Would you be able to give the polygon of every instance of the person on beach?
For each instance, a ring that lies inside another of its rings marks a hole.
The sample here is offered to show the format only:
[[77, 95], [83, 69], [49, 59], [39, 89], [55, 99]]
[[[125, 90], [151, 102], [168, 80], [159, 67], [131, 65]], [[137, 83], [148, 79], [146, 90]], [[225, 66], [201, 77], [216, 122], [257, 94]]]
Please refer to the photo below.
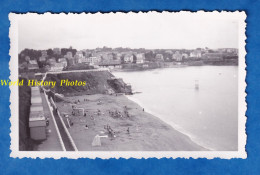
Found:
[[49, 126], [49, 117], [46, 117], [46, 126]]
[[143, 107], [143, 111], [144, 113], [144, 109]]
[[128, 126], [127, 133], [130, 134], [130, 130]]

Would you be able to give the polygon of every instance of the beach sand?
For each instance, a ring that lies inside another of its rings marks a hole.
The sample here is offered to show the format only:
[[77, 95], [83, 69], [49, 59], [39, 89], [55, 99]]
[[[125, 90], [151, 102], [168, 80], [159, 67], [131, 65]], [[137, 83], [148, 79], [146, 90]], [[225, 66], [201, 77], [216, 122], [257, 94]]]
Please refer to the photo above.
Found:
[[[158, 151], [205, 151], [206, 149], [191, 141], [189, 137], [176, 130], [158, 118], [142, 110], [144, 109], [123, 95], [107, 95], [97, 94], [95, 95], [90, 95], [67, 97], [68, 102], [56, 102], [59, 111], [63, 114], [68, 114], [73, 124], [69, 129], [68, 129], [79, 151]], [[77, 107], [85, 109], [86, 116], [82, 115], [72, 116], [72, 103], [76, 101], [79, 103], [73, 105]], [[101, 146], [92, 146], [92, 141], [96, 135], [107, 136], [101, 138]], [[105, 128], [108, 124], [115, 133], [115, 137], [112, 137]], [[117, 116], [112, 116], [108, 111], [120, 111], [122, 117]], [[67, 125], [67, 123], [65, 116], [64, 120]], [[127, 111], [129, 116], [124, 112]], [[100, 114], [98, 114], [98, 110], [100, 110]], [[88, 128], [85, 127], [87, 124]]]

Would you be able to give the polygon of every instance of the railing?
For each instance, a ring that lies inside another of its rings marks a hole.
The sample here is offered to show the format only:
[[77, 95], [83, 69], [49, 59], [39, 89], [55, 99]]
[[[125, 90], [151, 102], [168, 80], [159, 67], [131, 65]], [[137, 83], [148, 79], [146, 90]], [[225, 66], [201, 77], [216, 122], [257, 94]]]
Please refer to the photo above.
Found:
[[56, 106], [53, 100], [52, 99], [51, 97], [51, 103], [54, 103], [53, 106], [52, 114], [53, 114], [55, 122], [56, 120], [58, 130], [59, 130], [60, 135], [62, 139], [62, 144], [63, 142], [66, 151], [78, 151], [78, 150], [68, 130], [61, 116], [60, 115], [59, 111], [58, 111]]
[[56, 130], [58, 135], [59, 141], [61, 145], [63, 151], [66, 151], [63, 140], [62, 141], [61, 135], [59, 130], [55, 119], [52, 110], [53, 112], [53, 108], [51, 106], [49, 101], [48, 100], [46, 93], [44, 91], [44, 95], [50, 111], [54, 124]]

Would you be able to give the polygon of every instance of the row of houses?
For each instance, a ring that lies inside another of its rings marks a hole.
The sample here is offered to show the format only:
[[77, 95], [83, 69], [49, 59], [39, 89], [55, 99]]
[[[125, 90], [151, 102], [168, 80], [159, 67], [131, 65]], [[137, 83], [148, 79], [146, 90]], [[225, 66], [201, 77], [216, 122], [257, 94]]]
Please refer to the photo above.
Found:
[[[138, 53], [130, 51], [124, 52], [119, 52], [113, 51], [107, 52], [94, 50], [94, 51], [85, 50], [79, 51], [74, 52], [74, 54], [69, 50], [65, 55], [61, 55], [61, 50], [58, 48], [53, 48], [53, 54], [57, 57], [49, 57], [46, 50], [41, 51], [41, 55], [38, 60], [39, 63], [44, 63], [45, 67], [48, 71], [61, 71], [65, 68], [72, 65], [79, 64], [86, 64], [103, 67], [108, 66], [121, 67], [120, 64], [126, 64], [130, 63], [139, 64], [145, 63], [146, 61], [145, 53]], [[238, 50], [234, 49], [226, 48], [228, 49], [216, 49], [213, 53], [209, 53], [209, 49], [198, 49], [190, 51], [184, 50], [179, 50], [174, 52], [170, 50], [163, 53], [159, 53], [162, 51], [153, 51], [154, 58], [153, 61], [161, 62], [166, 61], [174, 61], [178, 62], [190, 60], [199, 60], [197, 59], [212, 61], [220, 61], [224, 59], [225, 54], [237, 54]], [[26, 60], [28, 64], [27, 66], [30, 71], [34, 70], [38, 70], [39, 68], [38, 64], [36, 60], [30, 60], [30, 57], [26, 56]], [[60, 56], [60, 58], [56, 58]]]
[[103, 64], [107, 62], [112, 62], [114, 61], [122, 63], [132, 63], [134, 62], [138, 64], [140, 63], [144, 63], [145, 59], [145, 57], [144, 53], [133, 53], [129, 52], [125, 53], [120, 53], [102, 52], [96, 52], [84, 55], [82, 51], [77, 51], [74, 57], [71, 52], [67, 52], [67, 54], [63, 57], [66, 58], [68, 60], [68, 64], [71, 65], [78, 63], [87, 63], [95, 65]]
[[[207, 52], [202, 53], [200, 50], [195, 50], [191, 52], [190, 52], [189, 56], [187, 53], [181, 53], [178, 51], [175, 52], [172, 56], [172, 60], [176, 61], [191, 60], [195, 60], [199, 59], [207, 61], [220, 61], [224, 60], [225, 57], [231, 54], [234, 56], [237, 56], [237, 50], [232, 50], [228, 49], [228, 53], [225, 48], [225, 52], [221, 52], [221, 51], [211, 53]], [[156, 56], [157, 57], [158, 53]], [[162, 57], [161, 55], [160, 57]]]

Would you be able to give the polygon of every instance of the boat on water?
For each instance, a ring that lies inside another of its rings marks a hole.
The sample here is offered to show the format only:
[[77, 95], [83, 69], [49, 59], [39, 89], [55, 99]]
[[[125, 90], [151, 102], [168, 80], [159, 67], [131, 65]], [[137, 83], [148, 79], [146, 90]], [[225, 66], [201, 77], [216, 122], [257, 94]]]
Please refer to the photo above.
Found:
[[199, 81], [197, 80], [195, 80], [195, 89], [198, 90], [199, 90]]

